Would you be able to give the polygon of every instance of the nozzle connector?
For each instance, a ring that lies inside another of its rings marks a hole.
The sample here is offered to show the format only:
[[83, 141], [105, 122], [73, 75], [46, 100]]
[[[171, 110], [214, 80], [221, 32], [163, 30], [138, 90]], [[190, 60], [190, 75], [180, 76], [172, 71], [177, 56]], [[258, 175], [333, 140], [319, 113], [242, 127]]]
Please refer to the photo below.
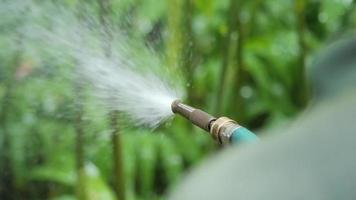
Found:
[[220, 117], [212, 123], [210, 130], [210, 132], [213, 138], [217, 141], [222, 144], [226, 144], [230, 143], [230, 138], [234, 131], [235, 130], [241, 126], [231, 119], [226, 117]]
[[221, 144], [226, 144], [235, 143], [243, 141], [254, 141], [258, 139], [252, 132], [236, 123], [234, 120], [224, 117], [217, 118], [203, 111], [184, 104], [180, 100], [176, 100], [172, 102], [171, 107], [173, 113], [179, 114], [184, 117], [190, 121], [194, 124], [210, 133], [213, 138]]

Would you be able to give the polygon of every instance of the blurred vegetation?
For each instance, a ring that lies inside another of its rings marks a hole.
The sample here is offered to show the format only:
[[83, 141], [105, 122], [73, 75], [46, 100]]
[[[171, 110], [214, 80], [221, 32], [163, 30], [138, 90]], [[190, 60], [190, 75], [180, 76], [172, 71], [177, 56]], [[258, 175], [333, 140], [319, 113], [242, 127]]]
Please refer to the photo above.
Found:
[[[83, 85], [62, 79], [73, 70], [74, 62], [71, 66], [54, 61], [50, 55], [41, 58], [41, 62], [37, 62], [26, 50], [26, 38], [15, 30], [26, 22], [26, 13], [12, 20], [5, 16], [1, 16], [0, 23], [0, 190], [0, 199], [141, 199], [164, 199], [166, 194], [182, 177], [183, 173], [208, 155], [218, 150], [217, 145], [204, 133], [178, 118], [160, 127], [155, 131], [132, 127], [115, 113], [107, 114], [102, 108], [93, 106], [95, 101]], [[163, 1], [149, 0], [71, 0], [61, 1], [51, 0], [56, 4], [77, 9], [79, 14], [88, 10], [101, 20], [104, 29], [111, 24], [117, 24], [141, 38], [160, 55], [165, 55], [167, 66], [183, 74], [186, 82], [187, 102], [215, 114], [224, 114], [255, 130], [272, 127], [290, 119], [306, 106], [311, 98], [311, 88], [306, 77], [312, 56], [323, 45], [346, 34], [355, 33], [356, 21], [355, 0], [286, 0], [282, 1], [240, 0], [167, 0]], [[107, 56], [110, 56], [110, 47], [106, 46]], [[85, 103], [81, 104], [78, 99], [84, 99]], [[110, 39], [110, 33], [103, 36]]]

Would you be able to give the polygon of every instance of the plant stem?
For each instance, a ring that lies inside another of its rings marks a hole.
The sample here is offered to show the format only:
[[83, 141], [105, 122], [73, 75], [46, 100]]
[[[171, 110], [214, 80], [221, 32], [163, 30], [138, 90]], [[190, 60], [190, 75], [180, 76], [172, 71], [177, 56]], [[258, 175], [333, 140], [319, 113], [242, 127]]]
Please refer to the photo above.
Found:
[[173, 68], [173, 72], [178, 72], [183, 68], [183, 74], [186, 78], [189, 84], [187, 91], [187, 95], [188, 103], [193, 104], [197, 99], [194, 91], [192, 87], [194, 78], [195, 67], [194, 48], [194, 40], [192, 30], [192, 26], [193, 4], [192, 0], [170, 0], [168, 9], [169, 13], [168, 18], [168, 31], [169, 33], [166, 44], [166, 49], [168, 60], [168, 65]]
[[307, 80], [306, 75], [306, 66], [305, 64], [307, 52], [307, 48], [305, 38], [306, 27], [305, 22], [305, 10], [307, 2], [307, 0], [296, 0], [295, 3], [295, 13], [297, 20], [297, 33], [299, 49], [299, 54], [295, 72], [295, 80], [293, 92], [296, 105], [301, 108], [305, 107], [307, 105], [309, 97], [309, 92]]
[[21, 62], [22, 52], [21, 48], [22, 44], [22, 33], [17, 37], [16, 46], [18, 47], [10, 64], [10, 68], [7, 81], [5, 79], [5, 91], [1, 107], [0, 120], [0, 130], [2, 133], [2, 144], [0, 147], [0, 158], [2, 165], [0, 165], [0, 170], [2, 174], [0, 177], [0, 199], [11, 199], [16, 198], [15, 185], [14, 181], [15, 179], [14, 165], [12, 157], [12, 142], [10, 132], [8, 128], [8, 120], [12, 105], [11, 101], [15, 88], [15, 73], [17, 68]]
[[236, 65], [237, 69], [235, 71], [235, 78], [233, 86], [234, 87], [233, 91], [237, 93], [233, 96], [232, 106], [235, 114], [235, 118], [239, 123], [244, 124], [246, 121], [246, 114], [245, 101], [240, 93], [242, 88], [247, 81], [248, 74], [245, 67], [244, 56], [244, 43], [245, 39], [244, 30], [244, 25], [242, 24], [240, 18], [237, 22], [238, 32], [238, 37], [236, 55], [236, 61], [237, 61]]
[[[84, 112], [84, 108], [82, 103], [84, 98], [83, 84], [79, 81], [79, 77], [76, 77], [73, 84], [74, 86], [74, 90], [76, 110], [76, 115], [74, 120], [75, 134], [75, 151], [76, 167], [77, 179], [76, 186], [77, 184], [76, 193], [77, 199], [82, 200], [88, 200], [88, 195], [87, 197], [88, 192], [86, 183], [85, 160], [85, 155], [84, 148], [85, 144], [84, 137], [85, 134], [84, 129], [83, 116]], [[84, 17], [84, 13], [81, 9], [83, 2], [78, 2], [77, 7], [78, 11], [77, 15], [80, 22]]]
[[[241, 120], [243, 108], [242, 104], [243, 100], [239, 92], [245, 80], [245, 74], [243, 58], [243, 46], [244, 38], [243, 27], [240, 20], [241, 1], [231, 0], [230, 3], [230, 7], [228, 23], [228, 32], [226, 38], [226, 42], [225, 46], [228, 47], [225, 49], [219, 81], [217, 98], [215, 101], [216, 105], [215, 108], [217, 113], [222, 113], [224, 108], [225, 100], [225, 91], [229, 88], [228, 83], [233, 82], [234, 83], [232, 87], [234, 92], [232, 100], [231, 105], [234, 111], [237, 111], [239, 118], [238, 120]], [[230, 77], [228, 72], [232, 71], [235, 74], [234, 77]]]
[[[112, 140], [113, 163], [114, 175], [114, 189], [119, 200], [125, 200], [126, 198], [125, 191], [125, 187], [123, 155], [123, 151], [122, 136], [120, 132], [119, 123], [119, 111], [112, 111], [109, 116], [111, 122], [112, 132], [111, 136]], [[103, 30], [105, 42], [104, 40], [104, 50], [107, 58], [110, 59], [112, 53], [111, 46], [112, 34], [110, 28], [112, 24], [109, 18], [111, 11], [111, 0], [98, 0], [100, 8], [100, 19]]]
[[112, 144], [113, 156], [114, 178], [114, 184], [116, 193], [119, 200], [124, 200], [126, 196], [125, 193], [125, 186], [124, 171], [123, 154], [122, 150], [123, 148], [122, 141], [122, 137], [120, 133], [120, 130], [118, 121], [118, 117], [119, 113], [116, 111], [114, 111], [110, 113], [112, 132]]
[[228, 81], [227, 72], [234, 61], [233, 57], [235, 57], [233, 55], [236, 50], [236, 46], [237, 24], [238, 18], [239, 16], [237, 10], [238, 5], [238, 1], [234, 0], [230, 0], [230, 8], [228, 18], [228, 31], [225, 40], [224, 48], [223, 53], [223, 58], [220, 75], [217, 89], [217, 93], [218, 93], [215, 100], [215, 113], [220, 115], [223, 111], [225, 100], [225, 89]]
[[[2, 135], [2, 145], [0, 151], [0, 157], [2, 165], [0, 169], [2, 173], [0, 181], [0, 199], [9, 199], [13, 198], [14, 187], [14, 176], [12, 154], [11, 148], [12, 148], [10, 135], [7, 122], [8, 122], [9, 113], [11, 110], [11, 99], [13, 95], [14, 85], [14, 80], [13, 78], [15, 70], [11, 70], [10, 77], [5, 83], [5, 93], [3, 99], [1, 111], [0, 116], [0, 124]], [[13, 64], [12, 68], [16, 68], [19, 63], [19, 53], [16, 53]]]
[[77, 174], [77, 198], [80, 200], [84, 200], [88, 199], [87, 196], [86, 179], [85, 168], [84, 141], [84, 127], [82, 117], [83, 119], [83, 107], [81, 103], [83, 94], [83, 89], [80, 84], [76, 81], [74, 84], [75, 91], [76, 97], [76, 105], [77, 111], [75, 121], [74, 120], [76, 134], [75, 143], [76, 166]]

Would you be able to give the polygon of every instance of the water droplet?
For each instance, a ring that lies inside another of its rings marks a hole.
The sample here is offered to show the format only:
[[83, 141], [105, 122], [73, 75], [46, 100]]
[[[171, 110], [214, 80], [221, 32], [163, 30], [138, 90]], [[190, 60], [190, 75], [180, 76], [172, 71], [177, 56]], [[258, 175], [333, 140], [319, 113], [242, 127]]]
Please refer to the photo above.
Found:
[[253, 93], [253, 91], [251, 87], [249, 86], [243, 86], [243, 88], [242, 86], [240, 90], [240, 94], [243, 98], [247, 99], [252, 97]]
[[328, 19], [328, 17], [326, 13], [325, 12], [321, 12], [320, 14], [319, 12], [318, 18], [321, 23], [326, 23]]

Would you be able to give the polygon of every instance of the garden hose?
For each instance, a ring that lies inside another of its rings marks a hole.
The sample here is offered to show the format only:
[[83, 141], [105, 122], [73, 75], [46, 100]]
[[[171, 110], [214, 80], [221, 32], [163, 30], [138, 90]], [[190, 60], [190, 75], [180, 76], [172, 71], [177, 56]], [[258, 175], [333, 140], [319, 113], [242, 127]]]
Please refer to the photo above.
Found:
[[183, 103], [179, 100], [175, 100], [171, 105], [171, 110], [172, 108], [173, 113], [178, 114], [182, 116], [190, 121], [195, 125], [210, 133], [214, 140], [218, 141], [220, 144], [224, 145], [232, 143], [252, 142], [258, 139], [254, 133], [247, 129], [241, 126], [233, 120], [226, 117], [221, 117], [217, 118], [199, 109], [194, 108]]

